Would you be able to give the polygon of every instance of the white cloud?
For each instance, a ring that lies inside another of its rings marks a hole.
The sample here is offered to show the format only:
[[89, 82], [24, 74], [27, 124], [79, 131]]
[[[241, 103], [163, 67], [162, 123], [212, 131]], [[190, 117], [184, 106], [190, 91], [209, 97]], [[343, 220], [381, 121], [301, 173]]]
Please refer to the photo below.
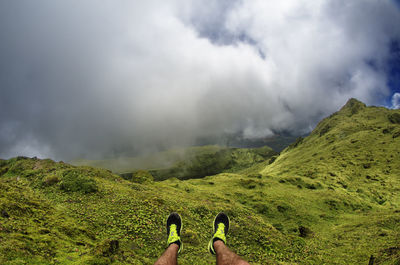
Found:
[[243, 137], [246, 139], [256, 139], [273, 136], [274, 134], [270, 129], [266, 128], [262, 128], [260, 129], [248, 126], [248, 127], [245, 128], [243, 132]]
[[392, 107], [392, 108], [396, 109], [400, 109], [400, 93], [394, 93], [391, 99]]
[[0, 60], [2, 96], [0, 100], [0, 128], [15, 121], [22, 126], [17, 137], [1, 137], [0, 142], [0, 156], [8, 156], [29, 135], [38, 143], [49, 147], [49, 153], [62, 158], [97, 153], [101, 156], [108, 152], [133, 149], [138, 150], [155, 146], [190, 143], [198, 137], [239, 131], [248, 136], [264, 135], [277, 130], [305, 132], [323, 117], [338, 109], [349, 97], [355, 97], [369, 104], [378, 104], [389, 92], [386, 82], [385, 63], [389, 55], [388, 45], [392, 39], [400, 39], [400, 12], [391, 1], [321, 1], [241, 1], [213, 0], [208, 6], [199, 0], [183, 1], [52, 1], [48, 0], [34, 1], [20, 1], [0, 3], [0, 32], [3, 37], [0, 46]]

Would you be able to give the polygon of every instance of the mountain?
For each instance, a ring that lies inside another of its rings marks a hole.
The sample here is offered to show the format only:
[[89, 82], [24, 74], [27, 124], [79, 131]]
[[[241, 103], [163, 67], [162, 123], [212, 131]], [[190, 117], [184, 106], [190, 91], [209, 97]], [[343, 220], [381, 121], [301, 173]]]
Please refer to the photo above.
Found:
[[130, 178], [138, 172], [147, 171], [156, 180], [164, 180], [173, 177], [180, 179], [188, 179], [201, 178], [208, 175], [214, 175], [223, 172], [234, 172], [259, 165], [265, 165], [265, 162], [270, 161], [272, 157], [275, 157], [279, 154], [267, 146], [256, 148], [235, 148], [223, 147], [215, 145], [197, 146], [185, 148], [177, 148], [145, 156], [131, 157], [125, 157], [116, 159], [98, 160], [78, 160], [71, 162], [75, 165], [83, 165], [100, 167], [111, 170], [125, 178]]
[[[291, 207], [296, 208], [296, 214], [300, 214], [303, 222], [316, 232], [315, 237], [308, 241], [320, 255], [325, 262], [341, 264], [364, 264], [368, 255], [374, 255], [380, 264], [397, 264], [400, 260], [400, 196], [400, 111], [371, 106], [367, 107], [361, 102], [351, 98], [342, 109], [321, 121], [308, 137], [299, 139], [281, 153], [274, 163], [266, 167], [261, 173], [278, 181], [288, 189], [288, 193], [280, 192], [280, 196], [292, 201]], [[297, 216], [294, 221], [298, 221]]]
[[255, 148], [240, 148], [224, 147], [216, 145], [207, 145], [203, 146], [195, 146], [184, 148], [176, 148], [161, 152], [149, 154], [145, 156], [127, 157], [123, 157], [114, 159], [96, 160], [75, 160], [70, 163], [77, 166], [93, 166], [108, 169], [118, 174], [129, 174], [138, 170], [148, 170], [158, 180], [164, 180], [168, 178], [172, 175], [180, 179], [184, 179], [199, 178], [208, 175], [214, 175], [222, 172], [231, 171], [247, 168], [268, 160], [272, 157], [279, 154], [267, 146]]
[[213, 145], [217, 144], [222, 146], [238, 148], [256, 148], [261, 147], [268, 146], [277, 152], [280, 152], [293, 142], [297, 137], [292, 135], [288, 132], [284, 131], [273, 131], [274, 135], [270, 136], [260, 137], [245, 137], [245, 132], [239, 132], [231, 134], [224, 134], [219, 137], [212, 137], [200, 138], [196, 140], [195, 144], [196, 146]]
[[[86, 166], [75, 166], [60, 162], [21, 157], [0, 161], [0, 264], [152, 264], [165, 248], [165, 219], [172, 210], [182, 214], [184, 225], [182, 234], [184, 249], [179, 258], [179, 264], [213, 264], [215, 259], [205, 250], [211, 234], [211, 223], [215, 214], [222, 210], [230, 216], [232, 223], [227, 245], [253, 264], [367, 264], [371, 258], [377, 264], [400, 264], [400, 256], [400, 111], [368, 106], [352, 98], [341, 110], [321, 121], [309, 136], [301, 138], [281, 152], [279, 156], [262, 160], [242, 167], [221, 168], [221, 173], [196, 179], [180, 180], [172, 175], [165, 181], [155, 181], [151, 171], [142, 170], [124, 178], [108, 170]], [[217, 153], [207, 155], [207, 163], [197, 163], [206, 166], [211, 161], [219, 161]], [[236, 151], [245, 157], [248, 151]]]

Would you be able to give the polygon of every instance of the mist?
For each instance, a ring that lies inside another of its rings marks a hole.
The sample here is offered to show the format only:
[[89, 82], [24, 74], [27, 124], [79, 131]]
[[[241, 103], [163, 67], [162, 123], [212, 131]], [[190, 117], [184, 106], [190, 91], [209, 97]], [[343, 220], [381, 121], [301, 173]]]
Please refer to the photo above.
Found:
[[282, 131], [300, 135], [311, 131], [319, 120], [340, 108], [349, 98], [354, 97], [368, 104], [381, 105], [394, 95], [393, 102], [398, 103], [398, 96], [388, 84], [390, 77], [388, 64], [394, 53], [392, 47], [400, 42], [400, 8], [394, 1], [332, 1], [231, 1], [162, 1], [26, 0], [0, 2], [0, 157], [6, 158], [18, 155], [49, 157], [56, 159], [97, 158], [149, 152], [178, 145], [190, 145], [200, 138], [238, 133], [247, 138], [267, 137]]

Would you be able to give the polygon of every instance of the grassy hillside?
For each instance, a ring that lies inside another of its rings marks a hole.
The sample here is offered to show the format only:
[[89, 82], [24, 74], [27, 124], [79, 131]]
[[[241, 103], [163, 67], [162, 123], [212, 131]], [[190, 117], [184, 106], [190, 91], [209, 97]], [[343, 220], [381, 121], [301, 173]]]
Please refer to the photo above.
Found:
[[[303, 139], [299, 139], [282, 153], [275, 162], [261, 171], [264, 176], [278, 181], [282, 188], [275, 188], [276, 192], [285, 190], [289, 192], [280, 192], [279, 196], [293, 202], [291, 206], [296, 208], [296, 213], [308, 218], [308, 226], [316, 233], [307, 242], [320, 253], [322, 260], [337, 264], [363, 264], [369, 255], [374, 255], [380, 264], [398, 264], [400, 260], [400, 117], [400, 111], [368, 106], [352, 98], [341, 110], [320, 122], [311, 135]], [[294, 217], [292, 222], [288, 220], [289, 224], [297, 221], [298, 217]]]
[[[375, 264], [400, 264], [400, 136], [400, 111], [369, 107], [355, 100], [350, 100], [340, 111], [323, 120], [309, 136], [298, 141], [283, 151], [275, 161], [267, 159], [241, 167], [231, 167], [228, 172], [196, 179], [180, 180], [174, 177], [164, 181], [154, 181], [146, 171], [133, 175], [127, 180], [106, 170], [36, 159], [20, 158], [0, 161], [0, 264], [152, 264], [165, 248], [165, 219], [171, 211], [177, 211], [182, 215], [184, 222], [183, 236], [184, 250], [179, 259], [180, 264], [213, 264], [214, 259], [206, 250], [211, 231], [211, 223], [215, 214], [222, 210], [230, 215], [232, 223], [231, 233], [228, 237], [228, 246], [254, 264], [367, 264], [372, 254], [375, 258]], [[219, 161], [218, 156], [209, 155], [207, 160], [198, 160], [198, 165], [209, 166], [209, 160]]]
[[126, 264], [152, 264], [165, 247], [165, 219], [171, 211], [178, 211], [184, 219], [183, 241], [185, 249], [181, 256], [181, 264], [211, 264], [213, 257], [207, 254], [206, 247], [211, 231], [211, 223], [215, 214], [224, 209], [232, 218], [232, 235], [229, 239], [230, 246], [256, 263], [259, 262], [279, 260], [299, 260], [304, 258], [304, 241], [296, 236], [286, 237], [241, 201], [247, 199], [244, 193], [257, 190], [265, 184], [257, 177], [248, 177], [232, 174], [226, 174], [189, 181], [180, 181], [174, 178], [163, 182], [151, 182], [140, 184], [126, 180], [105, 170], [86, 167], [78, 167], [46, 160], [17, 158], [1, 162], [0, 231], [0, 264], [108, 264], [112, 262]]

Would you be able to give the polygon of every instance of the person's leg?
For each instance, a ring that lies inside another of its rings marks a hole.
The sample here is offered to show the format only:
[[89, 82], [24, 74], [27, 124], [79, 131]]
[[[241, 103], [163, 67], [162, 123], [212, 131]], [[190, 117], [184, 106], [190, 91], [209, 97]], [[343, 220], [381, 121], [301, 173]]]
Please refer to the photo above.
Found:
[[213, 225], [214, 227], [214, 233], [209, 243], [208, 248], [210, 253], [217, 256], [217, 265], [250, 265], [236, 254], [229, 249], [226, 245], [226, 236], [228, 233], [230, 224], [229, 217], [225, 213], [221, 212], [215, 217]]
[[213, 245], [216, 253], [217, 265], [249, 265], [249, 263], [240, 258], [240, 257], [229, 249], [221, 240], [216, 240]]
[[162, 255], [154, 264], [155, 265], [177, 265], [177, 259], [179, 247], [177, 244], [171, 244], [165, 251]]
[[182, 224], [181, 217], [176, 213], [171, 213], [167, 220], [167, 237], [168, 235], [167, 243], [167, 248], [162, 255], [153, 265], [177, 265], [177, 257], [183, 248], [183, 245], [180, 236], [182, 228]]

